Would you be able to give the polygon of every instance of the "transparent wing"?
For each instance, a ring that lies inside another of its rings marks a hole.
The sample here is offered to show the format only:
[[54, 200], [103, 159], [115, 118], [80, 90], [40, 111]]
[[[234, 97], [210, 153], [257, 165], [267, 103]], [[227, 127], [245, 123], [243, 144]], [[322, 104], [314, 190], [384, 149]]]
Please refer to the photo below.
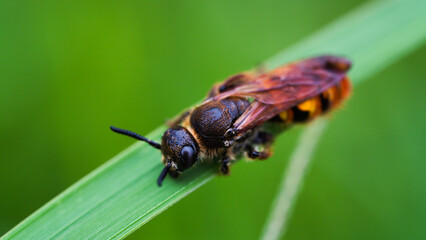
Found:
[[299, 104], [300, 103], [315, 96], [338, 83], [344, 78], [351, 65], [349, 61], [343, 58], [332, 56], [320, 56], [322, 57], [312, 58], [285, 65], [255, 78], [246, 78], [245, 80], [233, 81], [238, 83], [207, 100], [219, 100], [231, 97], [250, 97], [254, 99], [251, 105], [237, 121], [233, 125], [234, 130], [238, 133], [242, 133], [259, 125], [272, 118], [281, 112]]

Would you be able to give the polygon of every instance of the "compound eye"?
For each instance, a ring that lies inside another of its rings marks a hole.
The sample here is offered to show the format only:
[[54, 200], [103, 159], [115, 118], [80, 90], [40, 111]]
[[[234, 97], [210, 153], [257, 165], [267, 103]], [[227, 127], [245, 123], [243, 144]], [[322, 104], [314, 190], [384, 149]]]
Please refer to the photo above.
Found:
[[186, 146], [182, 148], [181, 153], [180, 155], [184, 162], [186, 168], [187, 168], [193, 165], [195, 161], [195, 154], [193, 148], [189, 146]]

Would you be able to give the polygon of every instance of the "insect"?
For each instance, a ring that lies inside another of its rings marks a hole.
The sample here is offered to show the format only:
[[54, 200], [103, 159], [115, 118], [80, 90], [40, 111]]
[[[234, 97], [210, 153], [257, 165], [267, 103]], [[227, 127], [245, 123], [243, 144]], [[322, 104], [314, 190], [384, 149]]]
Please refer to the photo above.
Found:
[[136, 133], [127, 130], [111, 127], [114, 132], [120, 133], [148, 143], [162, 152], [162, 161], [165, 166], [156, 182], [160, 187], [167, 174], [174, 178], [198, 162], [205, 160], [216, 160], [220, 162], [219, 171], [228, 176], [230, 162], [244, 154], [251, 159], [265, 159], [271, 156], [271, 146], [276, 136], [296, 123], [305, 123], [339, 106], [349, 95], [351, 88], [350, 82], [346, 74], [351, 65], [350, 61], [344, 58], [333, 56], [321, 56], [291, 63], [267, 72], [251, 71], [242, 73], [232, 76], [223, 82], [214, 85], [207, 97], [200, 105], [186, 111], [173, 121], [162, 137], [161, 144], [148, 139]]

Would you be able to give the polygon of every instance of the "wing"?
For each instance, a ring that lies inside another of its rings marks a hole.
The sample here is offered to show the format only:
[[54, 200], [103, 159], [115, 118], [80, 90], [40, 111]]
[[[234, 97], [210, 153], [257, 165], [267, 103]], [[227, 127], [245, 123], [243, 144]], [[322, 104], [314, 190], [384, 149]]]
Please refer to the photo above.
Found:
[[259, 74], [255, 72], [244, 72], [232, 76], [223, 82], [215, 84], [209, 92], [206, 101], [222, 93], [226, 92], [239, 86], [241, 86], [256, 79]]
[[[349, 69], [351, 64], [347, 59], [333, 56], [322, 56], [304, 60], [286, 65], [256, 77], [246, 77], [251, 75], [245, 74], [244, 80], [237, 81], [233, 80], [236, 84], [229, 84], [231, 87], [225, 89], [206, 101], [219, 100], [234, 96], [241, 97], [249, 97], [255, 99], [250, 106], [238, 120], [233, 125], [234, 134], [240, 134], [259, 125], [272, 118], [278, 114], [311, 98], [339, 83], [342, 79], [346, 77], [346, 73]], [[232, 79], [231, 77], [220, 86], [222, 86]]]

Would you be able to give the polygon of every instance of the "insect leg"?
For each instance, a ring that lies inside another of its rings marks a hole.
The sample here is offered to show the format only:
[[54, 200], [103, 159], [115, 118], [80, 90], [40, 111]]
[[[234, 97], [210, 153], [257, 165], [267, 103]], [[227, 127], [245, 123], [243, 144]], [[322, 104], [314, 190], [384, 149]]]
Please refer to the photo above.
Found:
[[181, 174], [179, 172], [170, 170], [169, 173], [169, 174], [172, 178], [176, 178]]
[[269, 151], [263, 152], [259, 152], [254, 150], [253, 146], [249, 145], [247, 145], [245, 149], [248, 157], [252, 159], [258, 159], [263, 160], [268, 158], [271, 154], [270, 155]]
[[230, 158], [228, 157], [226, 157], [222, 159], [220, 168], [220, 172], [225, 175], [229, 175], [229, 168]]
[[269, 144], [273, 142], [273, 135], [267, 132], [263, 131], [259, 131], [256, 136], [253, 140], [253, 144]]

